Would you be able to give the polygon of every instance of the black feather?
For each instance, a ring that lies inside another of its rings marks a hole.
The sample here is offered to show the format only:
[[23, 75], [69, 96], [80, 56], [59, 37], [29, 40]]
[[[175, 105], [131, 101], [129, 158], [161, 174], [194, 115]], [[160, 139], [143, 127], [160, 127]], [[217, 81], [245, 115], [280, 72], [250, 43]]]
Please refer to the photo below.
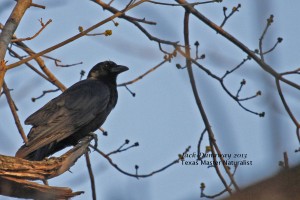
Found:
[[114, 62], [107, 61], [96, 64], [90, 71], [87, 79], [79, 82], [69, 88], [57, 97], [53, 99], [37, 111], [31, 115], [25, 120], [25, 124], [32, 125], [32, 127], [28, 135], [28, 143], [20, 148], [15, 156], [30, 160], [40, 160], [68, 146], [75, 145], [84, 137], [98, 128], [102, 125], [111, 111], [115, 106], [117, 102], [118, 96], [116, 85], [116, 79], [118, 74], [124, 71], [128, 70], [128, 67], [117, 65]]

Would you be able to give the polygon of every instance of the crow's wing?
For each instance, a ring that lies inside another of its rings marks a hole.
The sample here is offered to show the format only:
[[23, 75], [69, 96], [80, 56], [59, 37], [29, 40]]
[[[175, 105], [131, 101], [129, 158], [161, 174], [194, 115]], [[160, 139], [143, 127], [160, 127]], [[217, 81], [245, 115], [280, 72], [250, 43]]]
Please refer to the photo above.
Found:
[[20, 155], [26, 155], [42, 147], [55, 141], [60, 141], [66, 138], [94, 120], [96, 116], [103, 115], [104, 119], [107, 117], [107, 108], [109, 104], [110, 94], [109, 87], [104, 83], [94, 80], [85, 80], [75, 84], [60, 95], [49, 102], [44, 106], [26, 119], [25, 124], [29, 124], [34, 125], [28, 135], [28, 144], [23, 146], [18, 153]]

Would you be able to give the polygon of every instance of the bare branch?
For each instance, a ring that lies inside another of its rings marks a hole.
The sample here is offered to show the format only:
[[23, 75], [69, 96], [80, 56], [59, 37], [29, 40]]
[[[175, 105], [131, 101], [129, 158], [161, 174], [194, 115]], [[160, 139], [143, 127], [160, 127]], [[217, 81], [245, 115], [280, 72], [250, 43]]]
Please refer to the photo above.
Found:
[[[189, 5], [193, 6], [205, 4], [212, 3], [220, 2], [223, 0], [211, 0], [202, 2], [189, 3]], [[151, 3], [159, 5], [172, 6], [182, 6], [178, 4], [167, 3], [155, 1], [148, 1]]]
[[[209, 75], [210, 76], [219, 82], [226, 93], [234, 100], [238, 103], [238, 105], [246, 111], [259, 116], [262, 117], [264, 116], [264, 112], [258, 113], [260, 112], [255, 112], [249, 109], [242, 105], [241, 101], [243, 101], [248, 100], [261, 95], [261, 92], [259, 91], [254, 95], [250, 97], [244, 98], [240, 98], [237, 96], [232, 94], [226, 86], [224, 82], [224, 80], [228, 74], [232, 73], [234, 71], [240, 67], [241, 67], [241, 65], [245, 63], [245, 60], [244, 60], [236, 67], [232, 70], [231, 71], [227, 71], [222, 77], [219, 77], [213, 73], [207, 68], [202, 65], [194, 59], [192, 58], [187, 57], [187, 54], [184, 52], [177, 46], [176, 49], [179, 53], [187, 59], [192, 60], [190, 61], [194, 64]], [[181, 69], [183, 69], [182, 67]], [[238, 92], [239, 94], [239, 91]]]
[[125, 141], [118, 149], [106, 154], [108, 156], [112, 155], [113, 154], [120, 153], [129, 149], [135, 147], [139, 146], [139, 144], [140, 143], [136, 142], [130, 146], [129, 147], [123, 148], [125, 145], [129, 144], [130, 141], [127, 139]]
[[0, 68], [0, 91], [1, 93], [5, 73], [7, 68], [5, 67], [4, 67], [3, 63], [5, 63], [4, 59], [7, 49], [8, 46], [11, 41], [11, 39], [21, 20], [26, 10], [30, 7], [31, 1], [32, 0], [24, 0], [20, 1], [17, 1], [17, 3], [12, 12], [10, 16], [6, 22], [0, 34], [0, 63], [1, 61]]
[[85, 154], [86, 162], [88, 170], [91, 183], [92, 193], [93, 200], [97, 200], [96, 196], [96, 192], [95, 181], [91, 165], [89, 154], [89, 152], [86, 152]]
[[168, 61], [169, 60], [164, 59], [166, 60], [164, 60], [157, 65], [152, 68], [151, 69], [147, 71], [143, 74], [132, 80], [124, 83], [118, 84], [118, 86], [124, 86], [135, 83], [136, 82], [140, 80], [150, 73], [154, 71]]
[[[43, 78], [53, 84], [53, 82], [46, 76], [35, 68], [34, 66], [27, 62], [27, 63], [24, 64], [26, 65], [35, 72]], [[20, 60], [24, 59], [23, 58], [13, 50], [11, 49], [13, 48], [8, 47], [8, 49], [10, 53], [13, 57], [18, 58]]]
[[222, 28], [230, 17], [235, 13], [239, 11], [239, 9], [241, 6], [241, 4], [239, 4], [235, 7], [233, 7], [231, 12], [228, 16], [227, 13], [226, 15], [227, 7], [223, 7], [224, 19], [220, 26]]
[[55, 199], [68, 199], [75, 196], [82, 194], [84, 192], [72, 192], [71, 188], [61, 187], [55, 187], [51, 186], [43, 185], [33, 182], [21, 179], [5, 176], [0, 176], [0, 194], [3, 195], [7, 196], [20, 198], [25, 199], [23, 198], [38, 199], [42, 199], [46, 200]]
[[264, 61], [264, 59], [263, 46], [262, 48], [264, 36], [266, 35], [267, 31], [273, 22], [274, 15], [273, 17], [273, 15], [269, 15], [271, 16], [267, 19], [267, 23], [265, 28], [260, 38], [259, 39], [259, 53], [262, 61]]
[[33, 4], [32, 2], [30, 6], [43, 9], [46, 9], [46, 6], [34, 3]]
[[[117, 17], [121, 16], [123, 13], [124, 12], [117, 12], [117, 13], [107, 18], [92, 26], [80, 33], [64, 41], [59, 43], [40, 52], [32, 55], [29, 57], [15, 63], [11, 64], [7, 66], [7, 69], [11, 69], [16, 67], [24, 63], [43, 55], [59, 48], [85, 35], [91, 31], [114, 19]], [[125, 11], [127, 11], [139, 5], [148, 0], [141, 0], [129, 6], [127, 10]]]
[[[149, 39], [155, 41], [160, 44], [161, 43], [169, 45], [174, 45], [178, 43], [179, 42], [173, 42], [165, 40], [160, 39], [151, 35], [144, 27], [139, 24], [141, 21], [134, 19], [136, 18], [129, 17], [125, 15], [121, 15], [120, 18], [124, 18], [125, 19], [129, 22], [133, 24], [145, 34], [148, 38]], [[120, 11], [114, 8], [100, 0], [94, 0], [94, 2], [98, 4], [104, 8], [105, 9], [109, 10], [110, 12], [115, 14], [116, 13], [120, 12]]]
[[46, 90], [42, 91], [42, 94], [41, 95], [37, 97], [33, 97], [31, 98], [32, 102], [34, 102], [39, 99], [43, 97], [48, 93], [56, 92], [60, 90], [58, 89], [54, 89], [50, 90]]
[[31, 37], [24, 38], [12, 39], [11, 42], [18, 42], [22, 41], [31, 40], [38, 36], [46, 27], [48, 25], [53, 21], [50, 19], [46, 22], [46, 23], [45, 25], [42, 21], [42, 19], [38, 20], [40, 21], [41, 26], [40, 30]]
[[[103, 152], [97, 148], [91, 145], [88, 145], [92, 148], [106, 159], [115, 169], [124, 174], [131, 177], [140, 178], [146, 178], [152, 176], [165, 170], [173, 165], [177, 164], [181, 159], [182, 161], [182, 156], [180, 156], [175, 160], [167, 165], [163, 167], [148, 174], [140, 174], [134, 173], [136, 174], [130, 173], [129, 173], [125, 171], [118, 167], [118, 165], [114, 163], [112, 159]], [[189, 145], [189, 147], [180, 155], [183, 155], [187, 153], [189, 151], [190, 147]]]
[[280, 80], [293, 87], [299, 90], [300, 90], [300, 85], [286, 79], [279, 74], [270, 66], [262, 60], [252, 51], [246, 46], [241, 42], [230, 34], [214, 23], [207, 18], [199, 12], [193, 7], [188, 4], [187, 1], [183, 0], [174, 0], [179, 3], [192, 14], [196, 17], [201, 21], [230, 41], [246, 53], [253, 59], [254, 59], [257, 64], [265, 71], [270, 74], [275, 78], [279, 78]]
[[83, 139], [74, 147], [60, 157], [58, 158], [53, 157], [42, 161], [30, 161], [23, 159], [15, 157], [0, 155], [0, 194], [8, 196], [17, 197], [39, 199], [39, 198], [46, 199], [58, 199], [63, 198], [65, 199], [77, 195], [81, 194], [83, 192], [79, 192], [73, 193], [69, 188], [63, 188], [51, 187], [46, 185], [42, 185], [25, 180], [25, 179], [32, 180], [44, 180], [52, 178], [58, 176], [63, 173], [70, 169], [70, 167], [74, 165], [78, 158], [82, 156], [86, 151], [87, 153], [88, 146], [93, 137], [88, 136]]
[[78, 65], [83, 64], [83, 62], [81, 62], [70, 64], [65, 64], [65, 65], [57, 63], [62, 61], [54, 60], [56, 61], [54, 61], [56, 66], [61, 67], [70, 67]]
[[28, 140], [22, 126], [20, 122], [19, 116], [18, 116], [16, 107], [14, 102], [10, 94], [10, 92], [4, 80], [3, 86], [4, 92], [6, 96], [8, 104], [10, 108], [14, 118], [15, 123], [20, 134], [25, 144], [27, 144]]
[[[213, 132], [205, 111], [201, 101], [196, 87], [194, 75], [193, 76], [192, 63], [190, 59], [189, 59], [191, 56], [190, 52], [189, 35], [189, 17], [190, 13], [187, 9], [185, 12], [184, 19], [184, 37], [185, 45], [186, 63], [188, 74], [189, 76], [192, 89], [196, 103], [201, 115], [207, 131], [209, 136], [210, 145], [212, 150], [212, 153], [214, 153], [214, 149], [216, 149], [217, 153], [221, 155], [221, 152], [218, 147], [215, 140], [214, 134]], [[237, 191], [239, 188], [234, 179], [231, 173], [228, 168], [224, 163], [225, 163], [223, 158], [222, 157], [220, 158], [223, 164], [224, 168], [230, 179]], [[226, 189], [230, 194], [232, 193], [230, 188], [223, 177], [219, 170], [217, 165], [215, 166], [214, 166], [218, 175]], [[215, 157], [212, 159], [216, 159]]]

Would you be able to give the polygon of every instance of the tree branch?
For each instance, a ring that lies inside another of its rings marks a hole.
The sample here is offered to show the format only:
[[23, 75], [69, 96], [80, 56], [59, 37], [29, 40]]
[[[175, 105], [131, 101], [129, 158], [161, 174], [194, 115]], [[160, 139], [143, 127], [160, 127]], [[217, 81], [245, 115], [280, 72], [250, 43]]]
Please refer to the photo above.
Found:
[[[24, 0], [20, 1], [17, 1], [17, 3], [12, 12], [10, 16], [6, 22], [0, 34], [0, 61], [2, 62], [4, 59], [7, 49], [8, 45], [11, 41], [11, 39], [21, 20], [23, 16], [26, 11], [30, 6], [32, 2], [31, 0]], [[5, 72], [5, 68], [4, 68], [0, 66], [0, 93], [2, 86]]]
[[16, 107], [14, 102], [10, 94], [10, 92], [4, 80], [3, 85], [4, 93], [5, 93], [7, 100], [9, 106], [13, 115], [15, 123], [20, 134], [25, 144], [27, 144], [28, 140], [22, 126], [20, 122], [19, 116], [18, 116]]
[[61, 188], [53, 187], [42, 185], [25, 180], [46, 180], [58, 176], [63, 173], [70, 169], [70, 167], [74, 165], [78, 158], [82, 156], [87, 151], [89, 143], [93, 137], [87, 136], [78, 144], [70, 150], [58, 158], [52, 157], [48, 159], [44, 159], [43, 161], [30, 161], [23, 159], [15, 157], [0, 155], [0, 194], [8, 196], [16, 197], [40, 199], [54, 199], [63, 198], [59, 196], [63, 195], [65, 199], [82, 193], [83, 192], [76, 193], [72, 193], [71, 189], [65, 188]]
[[74, 36], [71, 37], [64, 41], [59, 43], [40, 52], [32, 55], [29, 57], [15, 63], [11, 64], [7, 66], [7, 69], [11, 69], [29, 61], [43, 55], [59, 48], [65, 45], [70, 43], [79, 38], [86, 35], [86, 34], [95, 29], [120, 16], [125, 12], [141, 4], [142, 3], [148, 1], [146, 0], [141, 0], [127, 7], [126, 10], [121, 10], [123, 11], [118, 12], [110, 17], [109, 17], [102, 21], [79, 33]]

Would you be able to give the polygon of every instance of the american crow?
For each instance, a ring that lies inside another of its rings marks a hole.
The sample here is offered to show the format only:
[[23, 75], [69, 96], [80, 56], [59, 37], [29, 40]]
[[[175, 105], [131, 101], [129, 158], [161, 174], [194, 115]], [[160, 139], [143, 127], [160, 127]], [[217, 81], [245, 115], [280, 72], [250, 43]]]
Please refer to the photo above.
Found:
[[94, 131], [102, 125], [111, 111], [116, 105], [118, 96], [116, 82], [117, 75], [129, 69], [124, 66], [118, 65], [111, 61], [106, 61], [104, 62], [100, 62], [91, 69], [86, 80], [80, 81], [69, 88], [57, 97], [53, 99], [37, 111], [31, 115], [25, 120], [25, 124], [32, 125], [32, 127], [28, 135], [28, 143], [23, 145], [16, 153], [16, 157], [18, 157], [30, 160], [40, 160], [68, 146], [75, 145], [79, 142], [79, 140]]

